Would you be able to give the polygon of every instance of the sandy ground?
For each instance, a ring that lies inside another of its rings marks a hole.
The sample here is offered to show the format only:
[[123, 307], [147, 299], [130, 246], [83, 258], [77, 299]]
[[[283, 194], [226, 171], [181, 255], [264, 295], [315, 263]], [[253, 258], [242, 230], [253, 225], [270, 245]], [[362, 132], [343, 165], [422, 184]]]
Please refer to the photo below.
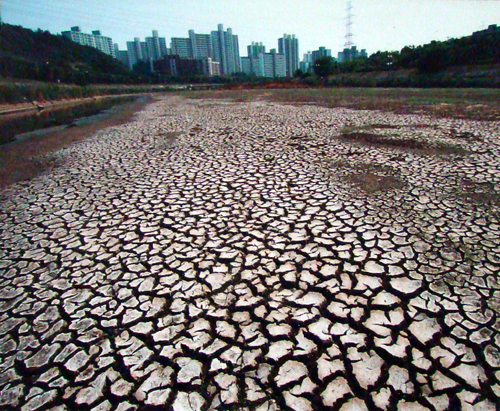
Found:
[[500, 123], [471, 121], [262, 102], [236, 103], [184, 99], [170, 96], [149, 106], [128, 124], [100, 131], [88, 141], [57, 152], [64, 165], [28, 183], [14, 185], [3, 193], [0, 208], [0, 401], [2, 409], [103, 410], [161, 409], [186, 410], [228, 409], [241, 410], [494, 410], [500, 399], [500, 223]]

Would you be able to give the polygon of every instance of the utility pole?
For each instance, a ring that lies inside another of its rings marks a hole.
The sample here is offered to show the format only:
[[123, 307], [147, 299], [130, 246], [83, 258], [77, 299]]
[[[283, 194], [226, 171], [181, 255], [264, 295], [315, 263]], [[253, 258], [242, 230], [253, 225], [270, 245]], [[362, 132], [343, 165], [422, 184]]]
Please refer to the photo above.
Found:
[[344, 48], [350, 49], [354, 44], [353, 42], [352, 23], [353, 14], [352, 13], [353, 6], [352, 5], [352, 0], [348, 0], [347, 4], [346, 15], [346, 32]]

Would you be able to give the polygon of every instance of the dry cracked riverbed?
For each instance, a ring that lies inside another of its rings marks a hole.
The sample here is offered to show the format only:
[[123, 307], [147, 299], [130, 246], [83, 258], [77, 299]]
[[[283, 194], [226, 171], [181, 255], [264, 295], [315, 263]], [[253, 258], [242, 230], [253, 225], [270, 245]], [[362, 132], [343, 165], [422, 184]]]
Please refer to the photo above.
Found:
[[2, 195], [0, 217], [0, 405], [2, 409], [101, 410], [168, 409], [179, 410], [495, 410], [500, 400], [500, 210], [500, 123], [478, 122], [263, 102], [239, 103], [168, 97], [147, 107], [132, 123], [103, 130], [87, 141], [58, 152], [65, 165], [28, 183], [15, 185]]

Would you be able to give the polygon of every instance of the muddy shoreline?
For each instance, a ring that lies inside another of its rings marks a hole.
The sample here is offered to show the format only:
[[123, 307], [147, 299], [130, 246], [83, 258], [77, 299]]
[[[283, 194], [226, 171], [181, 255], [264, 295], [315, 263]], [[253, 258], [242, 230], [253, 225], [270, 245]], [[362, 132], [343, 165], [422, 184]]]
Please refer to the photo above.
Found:
[[129, 98], [138, 97], [135, 101], [118, 105], [116, 110], [114, 109], [96, 116], [96, 119], [90, 122], [82, 121], [74, 121], [70, 124], [31, 132], [21, 140], [11, 142], [0, 146], [0, 190], [14, 183], [31, 179], [61, 164], [54, 152], [67, 146], [84, 140], [100, 130], [128, 122], [132, 119], [134, 115], [153, 101], [151, 95], [136, 95]]
[[96, 101], [113, 98], [132, 97], [143, 95], [145, 93], [138, 93], [136, 94], [110, 95], [104, 95], [92, 97], [73, 99], [68, 99], [49, 101], [40, 101], [42, 102], [35, 101], [27, 103], [5, 104], [0, 105], [0, 116], [7, 116], [24, 115], [28, 112], [50, 111], [81, 104], [87, 102]]

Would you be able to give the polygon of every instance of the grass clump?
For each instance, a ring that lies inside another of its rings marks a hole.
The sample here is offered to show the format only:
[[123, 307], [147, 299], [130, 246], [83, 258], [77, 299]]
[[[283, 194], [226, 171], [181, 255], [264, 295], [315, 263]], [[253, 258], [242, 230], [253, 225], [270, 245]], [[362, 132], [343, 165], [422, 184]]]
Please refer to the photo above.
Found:
[[375, 164], [361, 163], [353, 165], [350, 164], [344, 160], [339, 160], [333, 164], [336, 167], [343, 170], [345, 172], [342, 178], [343, 180], [354, 184], [364, 192], [369, 195], [396, 190], [402, 189], [407, 185], [399, 178], [399, 172], [392, 167]]
[[349, 129], [341, 133], [339, 137], [341, 140], [374, 146], [385, 147], [398, 150], [409, 151], [421, 155], [454, 155], [463, 156], [469, 153], [468, 151], [460, 147], [440, 142], [436, 142], [432, 144], [414, 139], [383, 135], [361, 131], [353, 131]]
[[500, 194], [495, 189], [495, 185], [490, 182], [476, 182], [466, 178], [464, 178], [459, 181], [459, 196], [467, 200], [477, 204], [492, 205], [500, 206]]
[[405, 184], [400, 180], [393, 176], [383, 176], [368, 172], [362, 173], [355, 173], [348, 175], [345, 179], [357, 185], [363, 191], [368, 194], [373, 194], [381, 192], [385, 192], [404, 188]]

